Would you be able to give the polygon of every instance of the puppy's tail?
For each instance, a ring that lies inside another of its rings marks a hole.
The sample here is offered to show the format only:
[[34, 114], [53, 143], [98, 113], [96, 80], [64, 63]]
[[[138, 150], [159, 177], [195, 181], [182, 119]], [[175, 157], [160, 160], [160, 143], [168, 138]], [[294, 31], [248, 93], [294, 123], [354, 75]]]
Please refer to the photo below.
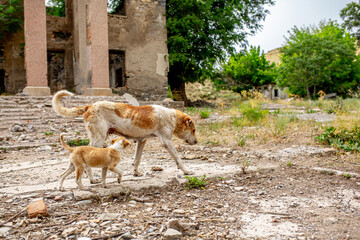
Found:
[[65, 96], [73, 96], [74, 94], [70, 92], [65, 90], [60, 90], [62, 91], [59, 91], [53, 96], [52, 103], [53, 108], [55, 112], [63, 116], [73, 117], [81, 115], [87, 111], [88, 107], [89, 106], [82, 106], [70, 108], [65, 107], [61, 104], [60, 99]]
[[63, 138], [64, 134], [63, 132], [60, 136], [60, 141], [63, 147], [69, 151], [69, 152], [73, 152], [74, 150], [74, 148], [72, 148], [68, 145], [66, 144]]

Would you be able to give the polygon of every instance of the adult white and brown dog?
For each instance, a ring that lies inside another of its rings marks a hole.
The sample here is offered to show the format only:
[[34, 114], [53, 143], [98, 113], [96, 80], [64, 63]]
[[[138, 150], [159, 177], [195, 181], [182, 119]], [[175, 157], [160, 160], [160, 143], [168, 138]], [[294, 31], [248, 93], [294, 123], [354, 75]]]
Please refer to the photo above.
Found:
[[105, 189], [107, 187], [106, 180], [107, 170], [111, 171], [118, 174], [118, 183], [121, 183], [122, 173], [116, 166], [120, 161], [120, 151], [125, 148], [131, 144], [123, 137], [119, 137], [112, 140], [112, 146], [105, 148], [99, 148], [88, 146], [81, 146], [74, 148], [71, 147], [64, 142], [63, 135], [65, 134], [60, 134], [60, 141], [64, 148], [68, 150], [71, 153], [69, 159], [69, 166], [65, 172], [61, 174], [59, 184], [59, 190], [63, 190], [63, 183], [66, 177], [75, 171], [76, 177], [75, 177], [78, 187], [82, 190], [90, 190], [84, 187], [82, 183], [82, 175], [84, 170], [90, 167], [102, 168], [102, 184]]
[[[179, 138], [185, 140], [188, 144], [192, 145], [197, 143], [195, 131], [196, 131], [194, 122], [190, 116], [178, 110], [172, 109], [157, 105], [138, 106], [134, 106], [122, 103], [117, 103], [106, 101], [99, 101], [93, 104], [69, 108], [63, 106], [60, 101], [62, 97], [75, 95], [65, 90], [56, 92], [52, 100], [52, 105], [55, 112], [63, 116], [72, 117], [83, 115], [86, 129], [90, 140], [90, 146], [101, 147], [109, 134], [112, 133], [123, 136], [128, 139], [132, 139], [137, 141], [134, 165], [134, 176], [142, 176], [138, 169], [142, 154], [147, 138], [154, 137], [158, 137], [165, 148], [176, 162], [178, 168], [188, 175], [193, 173], [185, 168], [178, 153], [177, 152], [172, 141], [173, 134]], [[91, 182], [93, 182], [91, 171], [87, 171]]]

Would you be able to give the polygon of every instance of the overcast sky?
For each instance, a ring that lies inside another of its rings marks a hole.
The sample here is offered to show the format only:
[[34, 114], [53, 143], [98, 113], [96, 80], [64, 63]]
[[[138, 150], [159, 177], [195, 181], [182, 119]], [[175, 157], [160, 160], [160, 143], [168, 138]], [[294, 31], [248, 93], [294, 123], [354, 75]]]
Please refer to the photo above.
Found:
[[342, 23], [340, 16], [340, 10], [344, 8], [346, 4], [352, 2], [352, 0], [275, 0], [276, 2], [274, 6], [268, 7], [270, 13], [262, 23], [263, 27], [262, 31], [257, 33], [255, 36], [248, 38], [249, 44], [255, 46], [259, 46], [265, 53], [273, 49], [280, 47], [284, 44], [285, 40], [284, 36], [289, 36], [288, 31], [294, 26], [308, 26], [314, 24], [318, 25], [321, 20], [327, 20], [329, 19], [336, 20], [340, 23]]

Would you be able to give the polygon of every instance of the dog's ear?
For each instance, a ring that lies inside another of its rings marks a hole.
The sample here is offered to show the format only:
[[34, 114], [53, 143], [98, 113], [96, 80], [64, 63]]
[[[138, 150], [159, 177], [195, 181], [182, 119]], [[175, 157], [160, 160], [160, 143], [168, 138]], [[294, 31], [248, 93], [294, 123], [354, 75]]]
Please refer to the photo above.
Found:
[[113, 145], [117, 139], [116, 138], [111, 140], [111, 144]]
[[124, 139], [123, 142], [123, 148], [125, 148], [130, 145], [130, 142], [128, 140]]
[[194, 126], [193, 121], [189, 118], [188, 118], [184, 121], [186, 121], [186, 125], [187, 127], [191, 127]]

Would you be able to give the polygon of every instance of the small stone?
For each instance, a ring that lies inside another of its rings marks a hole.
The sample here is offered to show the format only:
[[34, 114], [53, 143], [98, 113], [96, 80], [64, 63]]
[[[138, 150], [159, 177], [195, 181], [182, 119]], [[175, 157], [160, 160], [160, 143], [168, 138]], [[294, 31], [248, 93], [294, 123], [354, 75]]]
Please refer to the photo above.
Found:
[[328, 218], [323, 221], [325, 225], [326, 224], [333, 224], [337, 223], [337, 219], [333, 217], [329, 217], [331, 218]]
[[124, 234], [120, 236], [120, 238], [125, 239], [133, 239], [133, 237], [130, 232], [128, 232], [124, 233]]
[[164, 239], [167, 240], [169, 240], [180, 239], [182, 235], [182, 233], [174, 229], [170, 229], [172, 228], [168, 229], [167, 230], [164, 235]]
[[172, 219], [170, 220], [166, 223], [167, 230], [168, 229], [172, 229], [176, 230], [180, 232], [183, 232], [185, 228], [184, 227], [177, 219]]
[[37, 215], [47, 216], [49, 215], [48, 212], [47, 208], [43, 200], [41, 199], [39, 199], [34, 201], [27, 206], [27, 212], [30, 218], [33, 218], [39, 216]]
[[0, 237], [4, 237], [8, 235], [11, 230], [11, 227], [1, 227], [0, 230]]
[[172, 212], [175, 214], [184, 214], [185, 212], [185, 210], [181, 209], [176, 209]]
[[122, 215], [117, 213], [104, 213], [106, 214], [101, 214], [98, 216], [99, 220], [106, 221], [111, 221], [119, 219], [121, 219]]
[[236, 218], [232, 217], [229, 217], [228, 220], [230, 223], [235, 223], [236, 222]]
[[234, 187], [234, 190], [237, 191], [244, 191], [244, 187]]
[[61, 236], [65, 238], [76, 233], [77, 229], [73, 227], [69, 228], [68, 228], [63, 231], [61, 235]]

